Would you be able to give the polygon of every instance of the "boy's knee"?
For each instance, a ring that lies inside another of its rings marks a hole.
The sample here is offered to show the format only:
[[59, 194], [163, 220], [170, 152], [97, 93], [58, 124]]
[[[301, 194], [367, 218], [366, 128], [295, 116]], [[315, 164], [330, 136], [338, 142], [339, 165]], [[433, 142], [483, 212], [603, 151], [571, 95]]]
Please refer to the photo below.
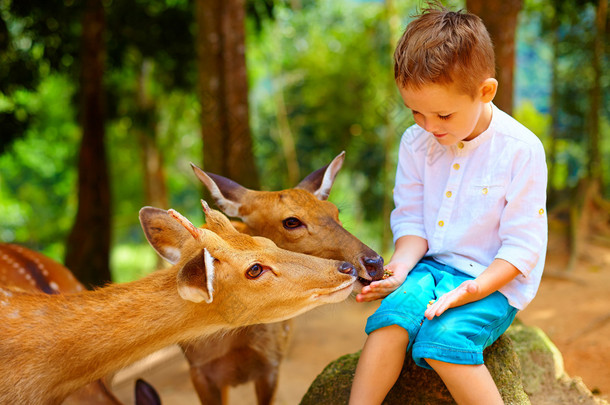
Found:
[[387, 342], [391, 342], [391, 344], [403, 345], [407, 346], [409, 339], [409, 335], [406, 329], [400, 326], [396, 325], [389, 325], [372, 331], [369, 335], [369, 340], [382, 340]]

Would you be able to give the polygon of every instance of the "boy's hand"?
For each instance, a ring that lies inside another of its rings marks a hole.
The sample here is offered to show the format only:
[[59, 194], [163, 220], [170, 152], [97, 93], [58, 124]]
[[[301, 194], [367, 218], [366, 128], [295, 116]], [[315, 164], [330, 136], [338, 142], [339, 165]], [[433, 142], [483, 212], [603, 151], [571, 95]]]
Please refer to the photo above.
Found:
[[437, 316], [439, 316], [447, 310], [447, 309], [463, 305], [467, 303], [475, 301], [480, 298], [479, 296], [480, 288], [479, 284], [474, 280], [469, 280], [464, 282], [455, 289], [441, 296], [430, 305], [425, 312], [425, 317], [430, 320]]
[[398, 288], [405, 280], [410, 269], [410, 268], [399, 262], [394, 263], [390, 261], [384, 268], [384, 270], [392, 272], [391, 276], [382, 280], [374, 281], [369, 285], [363, 287], [361, 292], [356, 297], [357, 302], [365, 302], [372, 301], [384, 298]]

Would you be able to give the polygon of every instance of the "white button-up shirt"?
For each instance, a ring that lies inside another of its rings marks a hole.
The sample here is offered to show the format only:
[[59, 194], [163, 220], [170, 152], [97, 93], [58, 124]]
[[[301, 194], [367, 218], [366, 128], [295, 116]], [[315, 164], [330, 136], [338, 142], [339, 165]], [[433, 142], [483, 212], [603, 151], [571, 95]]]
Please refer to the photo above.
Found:
[[427, 240], [429, 249], [426, 255], [474, 277], [478, 276], [497, 258], [506, 260], [522, 273], [500, 290], [514, 308], [523, 309], [532, 300], [538, 289], [544, 265], [548, 235], [546, 203], [547, 172], [544, 149], [539, 139], [530, 131], [507, 114], [493, 106], [493, 114], [489, 128], [471, 141], [464, 141], [451, 146], [440, 145], [431, 134], [416, 125], [407, 129], [401, 139], [394, 197], [396, 207], [391, 215], [391, 224], [395, 242], [400, 236], [415, 235]]

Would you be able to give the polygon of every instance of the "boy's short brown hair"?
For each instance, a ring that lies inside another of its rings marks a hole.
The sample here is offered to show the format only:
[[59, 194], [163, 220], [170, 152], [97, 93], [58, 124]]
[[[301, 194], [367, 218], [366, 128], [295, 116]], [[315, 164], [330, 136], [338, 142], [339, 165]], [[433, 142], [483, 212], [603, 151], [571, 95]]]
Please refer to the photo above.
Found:
[[427, 4], [420, 14], [407, 26], [396, 48], [394, 55], [394, 64], [395, 80], [399, 86], [417, 88], [429, 84], [456, 84], [461, 92], [474, 97], [480, 84], [486, 79], [495, 76], [495, 62], [492, 42], [482, 20], [477, 16], [461, 10], [456, 12], [451, 11], [436, 2]]

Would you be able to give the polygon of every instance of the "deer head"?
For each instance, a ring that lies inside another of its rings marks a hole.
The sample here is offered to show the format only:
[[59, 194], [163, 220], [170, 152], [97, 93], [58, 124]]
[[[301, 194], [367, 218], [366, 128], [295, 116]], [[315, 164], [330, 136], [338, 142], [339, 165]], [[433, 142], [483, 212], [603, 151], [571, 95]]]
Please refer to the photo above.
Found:
[[339, 217], [339, 212], [336, 206], [327, 200], [337, 174], [343, 163], [345, 154], [343, 151], [329, 164], [311, 173], [294, 188], [278, 191], [257, 191], [248, 189], [233, 181], [224, 177], [204, 171], [191, 163], [195, 175], [207, 187], [217, 204], [228, 216], [240, 218], [247, 226], [244, 232], [269, 238], [282, 248], [325, 258], [348, 261], [356, 266], [360, 284], [368, 284], [372, 280], [379, 280], [383, 275], [383, 259], [375, 252], [342, 227]]
[[316, 306], [345, 299], [351, 292], [355, 278], [355, 270], [349, 263], [327, 260], [281, 249], [267, 238], [255, 237], [238, 232], [224, 214], [210, 208], [202, 201], [207, 223], [207, 228], [198, 228], [175, 210], [166, 211], [150, 207], [143, 208], [140, 212], [140, 218], [146, 237], [153, 248], [165, 259], [179, 268], [177, 275], [177, 287], [179, 295], [185, 300], [197, 303], [214, 303], [213, 307], [222, 309], [222, 317], [231, 325], [244, 325], [277, 321], [295, 316]]

